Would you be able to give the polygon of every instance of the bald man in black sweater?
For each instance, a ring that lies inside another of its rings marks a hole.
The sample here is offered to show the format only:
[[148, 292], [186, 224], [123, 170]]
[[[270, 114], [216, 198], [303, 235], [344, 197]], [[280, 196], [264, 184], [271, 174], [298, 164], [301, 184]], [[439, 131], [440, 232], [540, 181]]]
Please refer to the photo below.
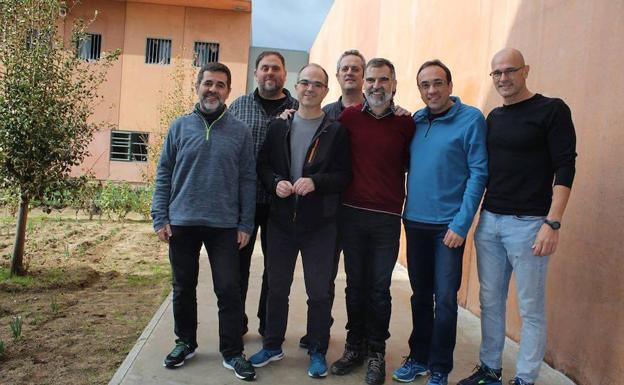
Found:
[[505, 309], [510, 276], [515, 272], [522, 325], [520, 346], [515, 375], [510, 384], [517, 385], [532, 385], [536, 381], [546, 346], [546, 324], [544, 304], [546, 276], [549, 256], [555, 252], [562, 218], [570, 193], [575, 171], [576, 141], [570, 110], [561, 99], [547, 97], [530, 92], [525, 84], [530, 70], [521, 53], [514, 49], [505, 49], [493, 56], [491, 76], [496, 89], [503, 99], [503, 105], [491, 111], [487, 119], [488, 126], [489, 178], [478, 227], [475, 233], [480, 290], [482, 333], [480, 364], [471, 376], [461, 381], [457, 385], [502, 385], [502, 354], [505, 338]]

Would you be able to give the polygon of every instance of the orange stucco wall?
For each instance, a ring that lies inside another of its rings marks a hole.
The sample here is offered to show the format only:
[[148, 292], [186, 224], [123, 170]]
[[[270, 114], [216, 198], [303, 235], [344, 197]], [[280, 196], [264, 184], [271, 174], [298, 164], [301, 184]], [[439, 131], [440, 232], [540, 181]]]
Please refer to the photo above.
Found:
[[[443, 1], [427, 0], [357, 1], [336, 0], [311, 50], [310, 61], [319, 63], [333, 72], [337, 58], [345, 49], [358, 48], [369, 58], [375, 56], [387, 57], [396, 64], [398, 75], [397, 103], [412, 110], [423, 107], [416, 85], [416, 70], [425, 59], [440, 58], [453, 72], [454, 94], [487, 113], [501, 102], [488, 77], [490, 59], [495, 52], [506, 46], [520, 48], [531, 68], [528, 84], [532, 91], [563, 98], [571, 108], [577, 132], [577, 173], [571, 198], [563, 222], [558, 250], [551, 260], [547, 289], [547, 311], [549, 322], [547, 361], [582, 384], [602, 385], [621, 383], [624, 372], [624, 271], [619, 244], [624, 224], [624, 174], [619, 156], [624, 143], [624, 110], [618, 106], [624, 95], [624, 75], [619, 64], [624, 60], [624, 1], [492, 0]], [[479, 314], [478, 287], [474, 249], [469, 238], [464, 260], [464, 275], [459, 300], [471, 311]], [[518, 340], [520, 323], [513, 286], [508, 307], [508, 335]], [[328, 100], [337, 98], [340, 89], [332, 78]]]
[[[110, 129], [130, 131], [152, 132], [157, 130], [159, 125], [159, 108], [172, 84], [171, 75], [176, 60], [183, 60], [189, 68], [193, 55], [193, 45], [196, 40], [220, 43], [219, 60], [228, 66], [232, 73], [232, 89], [230, 101], [245, 92], [247, 66], [251, 29], [251, 13], [165, 4], [192, 4], [192, 2], [162, 1], [156, 4], [110, 0], [83, 0], [80, 5], [72, 9], [65, 22], [66, 36], [71, 28], [72, 22], [76, 17], [91, 18], [97, 9], [98, 15], [87, 31], [102, 34], [102, 51], [109, 51], [120, 48], [123, 54], [111, 69], [101, 89], [103, 100], [96, 110], [92, 119], [108, 123], [111, 127], [96, 134], [89, 148], [90, 154], [81, 166], [81, 170], [93, 172], [98, 179], [121, 180], [136, 182], [141, 181], [146, 164], [141, 162], [109, 161]], [[145, 64], [145, 47], [147, 37], [172, 39], [172, 65]], [[187, 80], [190, 94], [194, 77], [192, 73]]]

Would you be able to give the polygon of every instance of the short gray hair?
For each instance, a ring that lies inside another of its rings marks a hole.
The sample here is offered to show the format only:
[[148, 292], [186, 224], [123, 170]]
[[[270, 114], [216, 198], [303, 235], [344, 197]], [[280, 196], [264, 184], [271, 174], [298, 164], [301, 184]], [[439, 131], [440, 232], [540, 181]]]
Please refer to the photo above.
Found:
[[340, 64], [343, 58], [347, 56], [356, 56], [360, 58], [362, 62], [362, 72], [365, 72], [366, 60], [362, 53], [361, 53], [356, 49], [350, 49], [352, 50], [347, 50], [342, 53], [337, 62], [337, 74], [340, 70]]
[[367, 69], [372, 67], [377, 68], [385, 66], [389, 67], [389, 68], [391, 72], [391, 78], [392, 80], [396, 80], [396, 76], [395, 69], [394, 65], [388, 59], [382, 58], [373, 58], [367, 63], [366, 68]]

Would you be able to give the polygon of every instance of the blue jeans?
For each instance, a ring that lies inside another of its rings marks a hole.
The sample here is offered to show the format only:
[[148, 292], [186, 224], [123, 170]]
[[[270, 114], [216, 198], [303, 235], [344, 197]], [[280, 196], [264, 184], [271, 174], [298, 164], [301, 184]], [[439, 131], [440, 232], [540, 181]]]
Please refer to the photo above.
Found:
[[450, 248], [443, 244], [443, 239], [448, 229], [430, 229], [412, 228], [406, 224], [407, 258], [408, 271], [412, 290], [411, 305], [413, 329], [409, 340], [410, 352], [410, 357], [420, 363], [427, 364], [432, 372], [449, 373], [453, 367], [453, 354], [456, 342], [457, 316], [457, 292], [460, 288], [462, 272], [462, 263], [464, 247]]
[[401, 216], [342, 206], [340, 221], [340, 235], [343, 249], [345, 269], [347, 280], [346, 295], [347, 317], [347, 345], [356, 346], [367, 343], [370, 351], [385, 354], [385, 341], [390, 337], [389, 328], [391, 313], [391, 298], [390, 289], [392, 273], [398, 257], [400, 238]]
[[532, 384], [536, 381], [546, 348], [545, 285], [549, 256], [540, 257], [534, 256], [531, 248], [545, 217], [533, 216], [501, 215], [482, 210], [475, 237], [480, 288], [481, 318], [482, 338], [480, 354], [481, 362], [492, 369], [500, 369], [502, 365], [502, 355], [505, 339], [505, 325], [506, 303], [511, 272], [515, 272], [519, 306], [522, 323], [520, 345], [516, 367], [516, 376]]

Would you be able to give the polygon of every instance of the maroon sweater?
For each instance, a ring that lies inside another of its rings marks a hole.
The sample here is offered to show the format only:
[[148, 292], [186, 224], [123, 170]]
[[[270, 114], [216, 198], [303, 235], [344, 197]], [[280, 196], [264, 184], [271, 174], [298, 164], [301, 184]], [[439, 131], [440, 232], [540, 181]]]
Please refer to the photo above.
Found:
[[393, 113], [389, 113], [378, 119], [360, 105], [346, 108], [339, 118], [340, 122], [345, 126], [350, 136], [351, 145], [353, 176], [352, 181], [344, 196], [344, 204], [358, 208], [384, 212], [401, 215], [405, 196], [405, 174], [409, 161], [409, 148], [415, 129], [414, 122], [410, 116], [397, 117]]

